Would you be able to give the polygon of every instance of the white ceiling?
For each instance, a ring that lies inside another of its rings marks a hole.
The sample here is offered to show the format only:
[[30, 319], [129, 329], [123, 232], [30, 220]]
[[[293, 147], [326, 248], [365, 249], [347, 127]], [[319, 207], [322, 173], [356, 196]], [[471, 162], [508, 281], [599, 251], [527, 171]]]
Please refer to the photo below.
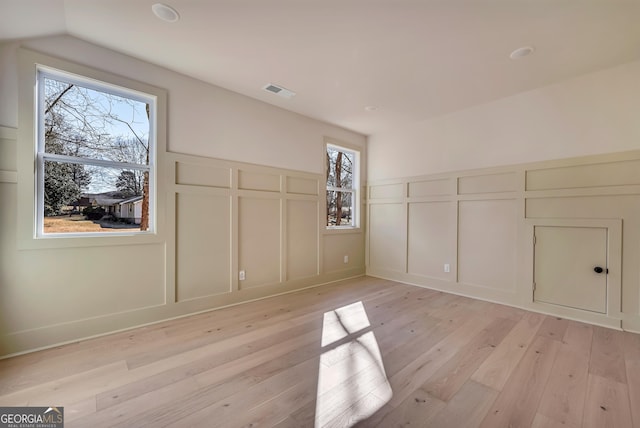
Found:
[[[640, 0], [335, 0], [0, 0], [0, 40], [65, 33], [151, 62], [287, 109], [366, 134], [459, 110], [582, 74], [640, 58]], [[175, 7], [182, 18], [173, 24], [160, 21], [151, 13], [151, 5], [160, 1]], [[261, 90], [266, 83], [277, 83], [298, 93], [289, 101]], [[509, 60], [509, 52], [526, 44], [536, 48], [535, 54], [517, 61]], [[379, 106], [375, 112], [364, 111], [367, 105]]]

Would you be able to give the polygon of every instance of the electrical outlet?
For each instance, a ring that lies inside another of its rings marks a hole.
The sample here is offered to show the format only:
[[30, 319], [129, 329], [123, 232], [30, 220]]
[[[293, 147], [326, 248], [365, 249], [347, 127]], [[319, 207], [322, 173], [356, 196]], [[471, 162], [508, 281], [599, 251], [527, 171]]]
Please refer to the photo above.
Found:
[[240, 270], [242, 271], [239, 271], [239, 280], [242, 281], [246, 279], [246, 275], [244, 270]]
[[349, 260], [349, 256], [347, 255], [345, 255], [344, 258], [344, 264], [348, 264]]
[[444, 264], [444, 272], [446, 273], [450, 273], [450, 264]]

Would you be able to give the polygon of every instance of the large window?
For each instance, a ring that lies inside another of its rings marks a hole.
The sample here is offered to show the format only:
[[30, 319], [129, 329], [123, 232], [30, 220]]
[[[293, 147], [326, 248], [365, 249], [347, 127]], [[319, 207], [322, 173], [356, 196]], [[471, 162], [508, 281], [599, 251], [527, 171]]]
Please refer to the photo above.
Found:
[[332, 144], [326, 144], [326, 172], [327, 184], [326, 189], [327, 227], [356, 227], [358, 223], [357, 220], [357, 200], [359, 157], [359, 152]]
[[154, 231], [155, 165], [155, 126], [156, 104], [154, 96], [45, 67], [39, 67], [37, 82], [37, 118], [38, 128], [37, 161], [37, 190], [36, 195], [37, 223], [36, 228], [38, 236], [80, 233], [125, 233]]

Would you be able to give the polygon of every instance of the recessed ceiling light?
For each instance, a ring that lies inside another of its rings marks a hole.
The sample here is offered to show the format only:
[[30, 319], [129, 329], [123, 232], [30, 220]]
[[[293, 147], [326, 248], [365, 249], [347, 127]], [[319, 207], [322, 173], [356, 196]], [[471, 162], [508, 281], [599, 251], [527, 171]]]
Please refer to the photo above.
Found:
[[165, 4], [159, 3], [154, 3], [151, 8], [154, 14], [160, 19], [167, 22], [175, 22], [179, 20], [180, 16], [178, 12], [173, 8]]
[[378, 106], [372, 105], [368, 105], [363, 108], [367, 111], [370, 112], [372, 112], [378, 110]]
[[510, 58], [514, 60], [522, 58], [531, 55], [535, 51], [534, 47], [530, 46], [525, 46], [516, 49], [510, 54]]

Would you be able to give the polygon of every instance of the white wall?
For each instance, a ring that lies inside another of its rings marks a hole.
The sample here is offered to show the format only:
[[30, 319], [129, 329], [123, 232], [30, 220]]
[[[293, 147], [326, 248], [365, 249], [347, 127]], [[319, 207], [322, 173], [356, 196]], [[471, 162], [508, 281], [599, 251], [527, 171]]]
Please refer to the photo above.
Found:
[[[167, 89], [169, 96], [168, 151], [225, 159], [318, 173], [324, 173], [323, 137], [329, 136], [364, 148], [366, 138], [362, 135], [293, 113], [142, 61], [90, 44], [69, 36], [62, 36], [25, 41], [21, 45], [37, 51]], [[0, 109], [0, 126], [17, 127], [17, 77], [15, 68], [17, 43], [0, 45], [0, 92], [2, 96], [2, 105]]]
[[595, 154], [618, 152], [640, 148], [640, 60], [613, 68], [589, 74], [440, 117], [375, 134], [368, 139], [368, 181], [531, 162]]
[[[640, 146], [640, 61], [636, 61], [439, 117], [385, 131], [368, 138], [368, 235], [367, 274], [397, 280], [631, 331], [640, 331], [640, 279], [637, 268], [640, 255], [637, 234], [640, 174], [638, 159]], [[611, 272], [607, 289], [609, 307], [604, 315], [533, 301], [533, 282], [532, 223], [559, 219], [571, 224], [602, 219], [622, 219], [622, 268]], [[537, 175], [546, 177], [543, 186], [536, 186]], [[450, 264], [451, 272], [444, 272], [444, 264]]]
[[[67, 36], [0, 44], [0, 356], [144, 324], [364, 273], [364, 234], [361, 229], [344, 234], [325, 231], [322, 222], [324, 159], [324, 140], [328, 137], [362, 149], [364, 160], [366, 137], [352, 132], [293, 113]], [[19, 190], [33, 191], [19, 177], [31, 177], [29, 157], [17, 157], [18, 147], [34, 144], [29, 132], [17, 131], [19, 99], [33, 93], [19, 93], [18, 51], [20, 46], [66, 60], [150, 84], [165, 90], [168, 95], [167, 162], [157, 167], [164, 192], [158, 210], [164, 220], [157, 236], [142, 245], [133, 245], [125, 238], [112, 244], [83, 247], [82, 240], [58, 249], [53, 245], [19, 246], [18, 241], [30, 238], [16, 231], [20, 213], [30, 211], [18, 210]], [[283, 206], [290, 219], [280, 210], [270, 219], [281, 231], [272, 239], [282, 254], [275, 269], [281, 272], [277, 282], [260, 281], [261, 264], [250, 273], [255, 287], [244, 289], [237, 282], [238, 257], [244, 255], [242, 233], [264, 219], [257, 214], [253, 217], [238, 217], [238, 198], [249, 199], [260, 192], [244, 189], [235, 181], [221, 189], [181, 184], [175, 166], [180, 162], [202, 166], [201, 170], [224, 168], [236, 174], [268, 174], [279, 183], [310, 178], [318, 183], [311, 195], [289, 194], [284, 185], [269, 198]], [[203, 233], [189, 235], [190, 229], [176, 220], [180, 206], [206, 224], [220, 218], [204, 218], [212, 212], [192, 210], [190, 202], [209, 201], [216, 195], [226, 196], [228, 217], [220, 227], [220, 236], [227, 237], [226, 254], [220, 254]], [[228, 256], [225, 270], [204, 269], [185, 271], [188, 267], [179, 263], [199, 247], [205, 262]], [[296, 236], [316, 236], [318, 244], [312, 251], [288, 253], [295, 250]], [[296, 213], [308, 211], [308, 206], [317, 207], [317, 221], [294, 222]], [[350, 254], [350, 264], [324, 256], [329, 247], [336, 254]], [[175, 241], [189, 238], [186, 257]], [[214, 285], [225, 285], [219, 294]]]

